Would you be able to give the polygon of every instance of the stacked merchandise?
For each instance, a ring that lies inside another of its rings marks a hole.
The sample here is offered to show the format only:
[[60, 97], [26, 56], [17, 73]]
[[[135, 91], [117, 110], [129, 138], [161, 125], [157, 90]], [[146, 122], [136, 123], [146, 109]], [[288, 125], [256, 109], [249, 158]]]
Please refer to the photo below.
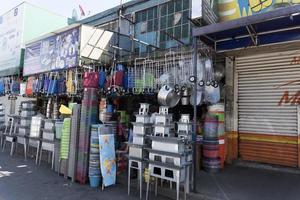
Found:
[[44, 125], [42, 138], [46, 140], [53, 141], [54, 141], [55, 135], [55, 125], [54, 120], [48, 119], [44, 119]]
[[71, 118], [65, 118], [63, 122], [63, 124], [61, 132], [60, 151], [59, 161], [60, 163], [60, 167], [59, 171], [66, 177], [68, 176], [68, 168], [69, 150], [70, 141], [71, 127]]
[[89, 178], [91, 187], [98, 187], [100, 183], [100, 177], [101, 173], [100, 172], [100, 164], [99, 145], [99, 135], [100, 127], [104, 125], [92, 125], [91, 129], [90, 148], [89, 167]]
[[5, 127], [5, 110], [3, 104], [0, 103], [0, 130], [3, 130]]
[[54, 170], [55, 172], [59, 172], [60, 171], [59, 168], [59, 162], [60, 146], [60, 142], [62, 133], [63, 121], [61, 120], [55, 120], [55, 138], [57, 141], [55, 143], [55, 159], [54, 164], [55, 162]]
[[110, 121], [110, 120], [112, 117], [113, 112], [113, 108], [112, 105], [107, 105], [107, 102], [105, 98], [102, 98], [100, 102], [99, 109], [99, 120], [103, 123]]
[[85, 184], [87, 182], [88, 176], [88, 162], [89, 150], [90, 132], [90, 128], [92, 124], [96, 124], [98, 120], [98, 90], [95, 88], [85, 88], [84, 91], [84, 96], [82, 102], [81, 112], [80, 125], [79, 141], [78, 156], [78, 160], [77, 167], [76, 180], [80, 182], [81, 184]]
[[[178, 123], [179, 127], [178, 132], [178, 137], [175, 137], [174, 128], [174, 124], [172, 121], [172, 115], [168, 113], [168, 107], [161, 106], [160, 109], [159, 114], [155, 116], [154, 134], [149, 138], [152, 140], [151, 149], [148, 149], [149, 153], [149, 170], [150, 176], [177, 183], [176, 184], [177, 194], [177, 199], [179, 199], [179, 188], [181, 183], [183, 183], [186, 191], [188, 190], [189, 180], [189, 172], [192, 159], [192, 152], [190, 148], [191, 138], [191, 125], [189, 122], [189, 116], [185, 115], [182, 116], [180, 122]], [[149, 190], [149, 183], [148, 181], [147, 190], [147, 195]]]
[[55, 155], [55, 145], [54, 141], [55, 137], [55, 125], [54, 120], [48, 119], [44, 119], [44, 127], [42, 131], [42, 140], [43, 138], [41, 145], [41, 153], [40, 151], [41, 155], [44, 149], [45, 150], [52, 153], [52, 169], [54, 169]]
[[79, 131], [80, 117], [80, 115], [81, 105], [77, 104], [74, 104], [72, 110], [71, 123], [71, 127], [70, 146], [69, 164], [68, 167], [68, 177], [71, 177], [73, 182], [75, 181], [76, 175], [77, 160], [78, 150]]
[[185, 145], [185, 150], [186, 152], [190, 152], [187, 156], [187, 160], [188, 162], [192, 162], [192, 144], [193, 140], [192, 133], [192, 124], [190, 121], [190, 115], [188, 114], [182, 114], [180, 119], [178, 123], [177, 121], [177, 134], [178, 138], [185, 140], [186, 146]]
[[148, 135], [149, 137], [152, 133], [152, 129], [151, 118], [149, 114], [149, 104], [142, 103], [140, 107], [138, 115], [136, 115], [136, 122], [132, 122], [133, 126], [132, 136], [129, 136], [129, 138], [133, 137], [133, 140], [131, 144], [129, 144], [129, 150], [128, 169], [129, 167], [128, 174], [128, 194], [130, 194], [131, 176], [131, 169], [133, 169], [137, 170], [139, 179], [140, 198], [142, 198], [142, 182], [143, 178], [142, 177], [143, 171], [145, 171], [145, 165], [146, 165], [145, 161], [148, 160], [148, 153], [146, 149], [151, 146], [150, 145], [150, 141], [148, 139]]
[[43, 124], [43, 117], [39, 116], [35, 116], [31, 118], [30, 131], [29, 138], [29, 146], [34, 146], [32, 147], [38, 148], [39, 142], [39, 138], [41, 138], [41, 132]]
[[126, 122], [126, 111], [117, 111], [118, 115], [117, 131], [116, 140], [117, 158], [117, 167], [118, 165], [117, 173], [120, 174], [127, 171], [127, 153], [126, 148], [127, 150], [127, 145], [126, 141], [128, 141], [128, 132]]
[[151, 133], [152, 129], [152, 125], [150, 122], [150, 115], [148, 114], [149, 110], [149, 104], [142, 103], [137, 116], [136, 114], [136, 122], [133, 122], [133, 141], [129, 148], [129, 159], [141, 159], [141, 160], [147, 157], [145, 149], [149, 144], [149, 142], [147, 142], [147, 138]]
[[212, 172], [218, 172], [224, 167], [225, 155], [225, 140], [224, 117], [224, 104], [216, 104], [208, 107], [208, 113], [205, 119], [204, 127], [203, 146], [203, 167], [205, 171]]
[[30, 132], [30, 128], [32, 117], [36, 115], [36, 105], [34, 101], [23, 101], [25, 102], [21, 102], [20, 111], [20, 116], [21, 114], [20, 120], [20, 124], [18, 132], [18, 135], [21, 137], [17, 137], [17, 142], [20, 144], [26, 145], [26, 136], [29, 136]]
[[203, 139], [203, 156], [202, 165], [204, 170], [208, 172], [215, 173], [220, 171], [221, 169], [221, 159], [219, 155], [219, 149], [218, 128], [218, 117], [214, 115], [212, 115], [208, 113], [205, 118], [204, 126]]

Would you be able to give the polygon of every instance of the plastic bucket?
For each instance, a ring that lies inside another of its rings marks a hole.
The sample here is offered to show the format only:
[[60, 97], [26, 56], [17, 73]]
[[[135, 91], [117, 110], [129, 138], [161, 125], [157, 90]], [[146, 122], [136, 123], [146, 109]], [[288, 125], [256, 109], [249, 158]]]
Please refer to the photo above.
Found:
[[215, 139], [216, 138], [217, 140], [218, 136], [218, 117], [209, 115], [208, 114], [205, 118], [204, 128], [204, 132], [203, 134], [204, 138], [208, 139], [209, 138]]
[[213, 159], [218, 158], [220, 153], [219, 148], [219, 141], [217, 140], [213, 141], [215, 140], [207, 141], [209, 140], [203, 140], [203, 155], [204, 157]]
[[224, 136], [220, 136], [219, 139], [219, 155], [221, 163], [221, 168], [224, 168], [225, 158], [225, 138]]
[[95, 188], [99, 187], [100, 185], [100, 176], [89, 176], [90, 186], [90, 187]]
[[220, 158], [217, 158], [213, 159], [204, 157], [202, 161], [202, 163], [204, 171], [211, 173], [217, 173], [221, 171], [221, 167]]

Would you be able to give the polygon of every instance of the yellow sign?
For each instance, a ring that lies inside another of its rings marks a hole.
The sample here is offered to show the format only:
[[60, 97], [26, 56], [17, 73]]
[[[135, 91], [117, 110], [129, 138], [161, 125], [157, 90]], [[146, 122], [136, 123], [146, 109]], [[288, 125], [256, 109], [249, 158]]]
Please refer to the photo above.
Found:
[[287, 6], [293, 4], [299, 4], [300, 0], [218, 0], [218, 9], [220, 20], [221, 21], [227, 21], [240, 18], [243, 17], [265, 12], [269, 11], [278, 7]]

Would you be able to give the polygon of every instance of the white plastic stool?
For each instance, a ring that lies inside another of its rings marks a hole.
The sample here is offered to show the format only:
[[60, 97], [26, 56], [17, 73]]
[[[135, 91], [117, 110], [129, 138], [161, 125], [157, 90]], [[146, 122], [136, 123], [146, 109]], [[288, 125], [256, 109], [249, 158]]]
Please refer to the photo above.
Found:
[[138, 177], [139, 183], [138, 181], [138, 186], [140, 193], [140, 199], [142, 199], [142, 189], [143, 173], [143, 161], [139, 159], [131, 158], [129, 158], [128, 165], [128, 195], [130, 195], [131, 181], [131, 169], [134, 169], [138, 171]]

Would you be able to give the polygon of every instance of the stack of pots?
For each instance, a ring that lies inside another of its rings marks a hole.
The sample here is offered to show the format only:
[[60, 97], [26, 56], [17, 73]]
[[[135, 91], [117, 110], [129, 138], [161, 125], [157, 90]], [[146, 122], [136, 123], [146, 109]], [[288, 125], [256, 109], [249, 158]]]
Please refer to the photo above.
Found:
[[99, 133], [98, 129], [99, 129], [101, 125], [92, 125], [91, 129], [90, 148], [89, 167], [89, 174], [90, 186], [93, 187], [98, 187], [100, 184], [100, 174], [101, 176], [100, 169], [100, 164], [99, 145]]
[[204, 128], [203, 143], [203, 158], [202, 162], [204, 170], [208, 172], [215, 173], [220, 171], [221, 169], [221, 160], [219, 154], [219, 149], [218, 128], [218, 117], [214, 116], [208, 114], [205, 118]]

